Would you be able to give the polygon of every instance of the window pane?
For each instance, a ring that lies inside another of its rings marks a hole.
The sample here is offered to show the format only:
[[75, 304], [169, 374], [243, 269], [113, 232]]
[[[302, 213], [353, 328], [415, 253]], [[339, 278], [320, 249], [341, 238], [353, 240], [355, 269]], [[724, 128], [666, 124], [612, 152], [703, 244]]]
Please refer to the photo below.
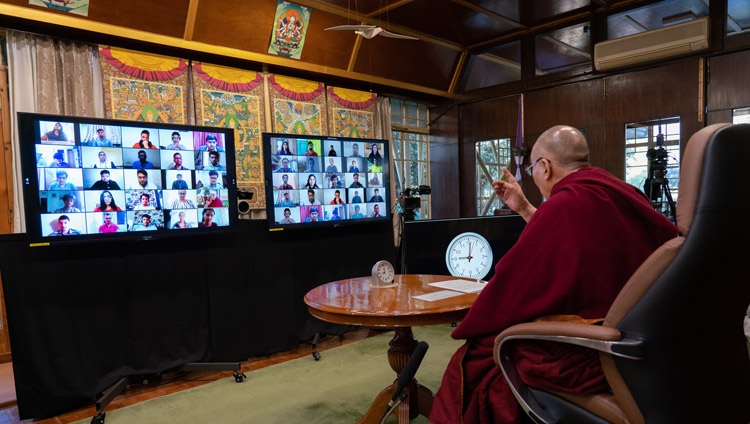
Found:
[[669, 218], [674, 221], [674, 212], [679, 192], [679, 179], [680, 123], [678, 118], [674, 117], [650, 121], [627, 124], [625, 130], [626, 134], [625, 157], [625, 180], [646, 193], [649, 197], [654, 208]]
[[733, 110], [733, 124], [750, 123], [750, 106], [745, 108], [739, 108]]
[[[394, 175], [392, 179], [398, 197], [407, 188], [415, 188], [421, 185], [430, 185], [429, 162], [429, 117], [427, 105], [414, 102], [407, 102], [390, 98], [393, 132], [392, 130]], [[429, 218], [430, 203], [428, 195], [423, 195], [420, 208], [417, 215], [421, 219]]]
[[502, 208], [504, 205], [502, 201], [495, 197], [492, 182], [500, 177], [502, 167], [508, 167], [511, 158], [510, 151], [510, 138], [503, 138], [505, 139], [481, 141], [475, 143], [476, 174], [477, 212], [478, 216], [493, 215], [496, 208]]

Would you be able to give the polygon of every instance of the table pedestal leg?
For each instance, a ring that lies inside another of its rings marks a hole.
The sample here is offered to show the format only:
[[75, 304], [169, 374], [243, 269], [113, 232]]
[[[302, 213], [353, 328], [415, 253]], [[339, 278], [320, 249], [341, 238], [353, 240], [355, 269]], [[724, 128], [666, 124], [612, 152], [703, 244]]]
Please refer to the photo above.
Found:
[[[428, 416], [432, 407], [433, 395], [432, 391], [421, 385], [414, 379], [405, 392], [409, 394], [405, 401], [401, 403], [395, 412], [398, 417], [398, 424], [406, 424], [419, 415]], [[418, 342], [414, 337], [411, 327], [397, 327], [393, 338], [389, 343], [388, 360], [391, 367], [398, 375], [407, 363]], [[378, 394], [365, 415], [357, 424], [379, 424], [387, 410], [387, 406], [396, 390], [397, 379], [393, 384], [385, 388]]]

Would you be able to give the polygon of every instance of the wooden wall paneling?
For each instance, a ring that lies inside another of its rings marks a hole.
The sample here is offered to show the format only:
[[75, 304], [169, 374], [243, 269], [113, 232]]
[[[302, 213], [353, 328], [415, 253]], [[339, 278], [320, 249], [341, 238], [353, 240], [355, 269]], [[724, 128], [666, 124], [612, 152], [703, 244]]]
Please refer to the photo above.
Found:
[[277, 4], [277, 0], [256, 0], [251, 2], [242, 0], [203, 0], [198, 4], [193, 35], [193, 40], [211, 45], [222, 46], [254, 52], [267, 52], [274, 28], [274, 21]]
[[[596, 156], [601, 162], [592, 160], [592, 165], [599, 166], [606, 170], [618, 178], [625, 180], [625, 168], [624, 145], [625, 135], [624, 124], [620, 123], [608, 123], [603, 129], [603, 138], [602, 142], [595, 145], [590, 145], [592, 156]], [[605, 153], [598, 153], [599, 148], [605, 150]]]
[[[146, 0], [131, 0], [127, 1], [90, 1], [89, 6], [87, 20], [119, 26], [125, 28], [134, 29], [177, 38], [183, 38], [186, 24], [190, 0], [162, 0], [158, 1]], [[226, 26], [222, 25], [214, 28], [217, 32], [226, 34], [225, 30]], [[224, 14], [231, 15], [225, 7]], [[65, 13], [45, 9], [54, 13]]]
[[515, 137], [516, 133], [516, 128], [518, 108], [518, 96], [511, 96], [484, 101], [472, 103], [461, 106], [460, 118], [461, 143], [467, 143], [472, 144], [477, 141], [505, 137]]
[[677, 116], [698, 111], [698, 59], [693, 59], [665, 66], [611, 76], [606, 78], [606, 117], [607, 123], [627, 123], [671, 116]]
[[[542, 132], [556, 125], [569, 125], [586, 130], [592, 162], [598, 162], [602, 160], [598, 155], [604, 141], [601, 137], [604, 131], [596, 128], [603, 127], [605, 120], [604, 109], [603, 80], [593, 80], [529, 92], [524, 95], [525, 111], [524, 120], [526, 144], [531, 148]], [[531, 178], [525, 178], [522, 185], [527, 196], [532, 203], [536, 205], [540, 204], [542, 198], [541, 194]], [[524, 159], [527, 166], [531, 157]]]
[[[606, 115], [607, 125], [615, 127], [607, 134], [614, 139], [608, 141], [605, 165], [607, 170], [619, 177], [624, 178], [624, 126], [628, 123], [665, 117], [679, 116], [681, 124], [681, 155], [690, 137], [706, 123], [698, 121], [699, 113], [699, 62], [697, 58], [650, 69], [611, 76], [606, 79]], [[615, 131], [619, 127], [619, 134]]]
[[443, 104], [430, 109], [430, 167], [431, 179], [430, 184], [433, 189], [431, 196], [431, 219], [453, 218], [460, 217], [460, 199], [463, 186], [459, 173], [459, 149], [458, 136], [459, 108], [454, 104]]
[[606, 118], [603, 113], [604, 99], [604, 84], [602, 79], [571, 84], [525, 93], [525, 123], [527, 143], [531, 146], [540, 133], [553, 126], [561, 124], [569, 125], [579, 128], [590, 128], [604, 124]]
[[437, 219], [456, 218], [461, 216], [460, 205], [459, 200], [463, 192], [467, 190], [466, 184], [463, 184], [459, 174], [459, 144], [442, 144], [434, 145], [430, 144], [430, 169], [431, 179], [430, 184], [433, 190], [430, 196], [431, 208], [431, 219]]
[[709, 125], [717, 123], [731, 123], [733, 119], [733, 113], [732, 109], [719, 109], [721, 110], [708, 111], [706, 115], [706, 119], [705, 124]]
[[734, 53], [718, 56], [707, 59], [708, 69], [706, 105], [709, 113], [715, 113], [727, 110], [728, 114], [716, 115], [721, 119], [714, 122], [731, 122], [731, 108], [746, 107], [750, 106], [750, 82], [747, 71], [750, 60], [750, 51], [742, 51]]

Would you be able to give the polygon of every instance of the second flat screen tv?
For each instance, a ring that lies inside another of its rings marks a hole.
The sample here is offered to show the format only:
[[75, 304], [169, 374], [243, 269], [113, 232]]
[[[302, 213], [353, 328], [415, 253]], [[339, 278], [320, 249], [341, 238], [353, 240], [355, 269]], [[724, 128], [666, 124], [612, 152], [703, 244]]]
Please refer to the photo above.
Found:
[[390, 220], [392, 216], [389, 188], [389, 167], [391, 159], [387, 140], [271, 133], [263, 133], [267, 204], [267, 218], [270, 231], [332, 226]]

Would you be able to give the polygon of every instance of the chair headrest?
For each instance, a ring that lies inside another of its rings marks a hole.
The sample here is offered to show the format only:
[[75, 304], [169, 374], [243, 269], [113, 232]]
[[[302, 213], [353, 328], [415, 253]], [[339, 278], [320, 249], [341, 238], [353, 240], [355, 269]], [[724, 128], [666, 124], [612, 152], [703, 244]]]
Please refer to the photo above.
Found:
[[707, 126], [693, 134], [687, 144], [680, 166], [679, 199], [676, 206], [676, 223], [682, 235], [685, 236], [688, 234], [693, 218], [697, 200], [703, 165], [704, 155], [705, 149], [708, 142], [714, 134], [723, 128], [732, 125], [728, 123], [720, 123]]

